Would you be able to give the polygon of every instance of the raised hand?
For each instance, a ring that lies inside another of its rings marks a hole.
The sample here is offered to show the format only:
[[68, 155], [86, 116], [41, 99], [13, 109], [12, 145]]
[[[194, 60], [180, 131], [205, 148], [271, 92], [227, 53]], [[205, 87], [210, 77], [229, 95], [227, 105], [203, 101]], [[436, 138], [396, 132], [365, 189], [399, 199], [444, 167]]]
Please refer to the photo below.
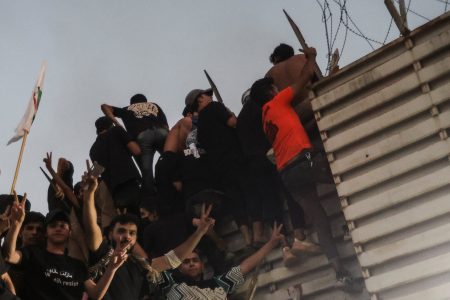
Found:
[[128, 254], [127, 253], [131, 246], [131, 241], [126, 244], [121, 246], [121, 243], [118, 243], [109, 263], [109, 267], [110, 267], [115, 270], [119, 268], [127, 259], [128, 258]]
[[210, 204], [207, 208], [205, 204], [202, 205], [201, 215], [199, 221], [195, 223], [197, 223], [197, 230], [201, 231], [203, 234], [207, 234], [206, 233], [210, 227], [214, 226], [215, 222], [215, 219], [209, 217], [209, 215], [212, 209], [212, 205]]
[[313, 47], [308, 47], [304, 49], [303, 50], [303, 51], [305, 55], [308, 60], [313, 59], [314, 61], [317, 55], [317, 52], [315, 48]]
[[47, 152], [46, 154], [46, 158], [43, 159], [43, 163], [44, 162], [46, 167], [49, 171], [53, 169], [52, 166], [52, 152]]
[[23, 222], [25, 218], [25, 206], [27, 194], [25, 193], [22, 199], [22, 201], [19, 201], [16, 191], [13, 192], [14, 197], [14, 201], [11, 209], [10, 216], [10, 224], [20, 226]]
[[91, 193], [95, 192], [95, 191], [97, 188], [98, 184], [97, 177], [96, 178], [93, 174], [92, 176], [92, 169], [90, 165], [89, 160], [86, 160], [87, 170], [82, 177], [82, 179], [83, 189], [88, 192]]
[[272, 230], [272, 234], [270, 238], [269, 243], [273, 243], [271, 244], [275, 246], [284, 238], [284, 235], [280, 233], [283, 226], [283, 224], [281, 224], [278, 226], [277, 227], [277, 222], [274, 222], [274, 225]]

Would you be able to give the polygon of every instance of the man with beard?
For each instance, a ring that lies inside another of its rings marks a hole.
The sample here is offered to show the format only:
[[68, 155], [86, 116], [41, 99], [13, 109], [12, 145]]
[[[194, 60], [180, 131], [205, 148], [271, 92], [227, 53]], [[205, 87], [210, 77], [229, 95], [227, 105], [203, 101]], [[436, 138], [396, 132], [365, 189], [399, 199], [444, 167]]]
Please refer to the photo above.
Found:
[[[203, 211], [195, 232], [183, 243], [163, 256], [154, 258], [150, 262], [144, 257], [137, 255], [137, 251], [133, 250], [136, 243], [138, 233], [137, 231], [139, 220], [135, 216], [127, 214], [119, 215], [112, 220], [106, 240], [103, 240], [102, 233], [96, 221], [97, 215], [94, 204], [94, 194], [97, 187], [97, 181], [95, 177], [89, 174], [85, 176], [85, 180], [87, 187], [84, 200], [83, 215], [88, 247], [91, 252], [90, 260], [93, 265], [89, 270], [92, 278], [97, 278], [104, 270], [107, 265], [113, 251], [113, 247], [118, 247], [122, 248], [129, 244], [129, 250], [132, 254], [129, 260], [120, 267], [109, 288], [104, 298], [106, 300], [124, 299], [135, 300], [142, 299], [150, 293], [147, 278], [155, 278], [158, 271], [163, 271], [172, 268], [178, 267], [183, 259], [195, 248], [202, 237], [215, 222], [215, 220], [208, 217], [211, 210], [211, 207]], [[156, 280], [150, 280], [150, 283], [156, 283]]]
[[117, 247], [104, 274], [97, 284], [87, 278], [87, 271], [83, 262], [70, 257], [66, 253], [66, 247], [71, 231], [68, 215], [64, 211], [55, 210], [47, 214], [44, 222], [45, 226], [46, 243], [44, 248], [37, 246], [25, 247], [20, 250], [16, 250], [16, 243], [20, 229], [25, 219], [25, 200], [19, 201], [16, 194], [14, 194], [15, 199], [11, 211], [10, 219], [11, 227], [6, 237], [3, 248], [6, 261], [11, 264], [19, 264], [25, 271], [25, 288], [23, 299], [44, 300], [80, 300], [85, 290], [91, 299], [102, 299], [116, 271], [127, 258], [124, 249]]

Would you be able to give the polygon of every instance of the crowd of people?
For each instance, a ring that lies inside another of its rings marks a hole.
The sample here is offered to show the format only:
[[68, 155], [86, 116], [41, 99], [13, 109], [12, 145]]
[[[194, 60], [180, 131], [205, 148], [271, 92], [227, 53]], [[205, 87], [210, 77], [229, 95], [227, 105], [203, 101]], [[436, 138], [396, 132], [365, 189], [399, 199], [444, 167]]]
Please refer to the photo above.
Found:
[[[325, 253], [336, 274], [336, 286], [350, 292], [357, 292], [361, 289], [341, 263], [325, 212], [318, 199], [316, 183], [331, 183], [332, 179], [307, 97], [310, 84], [316, 80], [314, 71], [316, 52], [314, 48], [304, 49], [304, 54], [295, 55], [292, 47], [281, 43], [270, 56], [273, 66], [262, 79], [257, 80], [242, 97], [242, 110], [237, 116], [222, 103], [213, 100], [213, 89], [194, 89], [187, 94], [181, 119], [170, 129], [162, 108], [139, 93], [131, 97], [129, 105], [122, 108], [104, 104], [100, 108], [104, 115], [95, 121], [97, 136], [90, 149], [86, 169], [80, 182], [73, 184], [74, 165], [68, 160], [60, 157], [54, 170], [51, 151], [43, 159], [51, 178], [48, 190], [48, 212], [46, 216], [31, 210], [26, 195], [2, 195], [0, 225], [3, 241], [0, 269], [1, 276], [0, 299], [78, 299], [225, 299], [244, 282], [244, 276], [256, 268], [269, 252], [280, 245], [285, 266], [295, 268], [300, 254]], [[217, 229], [217, 224], [229, 223], [230, 217], [238, 227], [244, 244], [243, 248], [233, 252], [226, 240]], [[305, 218], [310, 219], [319, 239], [317, 244], [305, 234]], [[153, 170], [155, 152], [160, 154]], [[288, 208], [288, 217], [283, 214], [285, 204]], [[287, 219], [291, 226], [283, 226]], [[273, 148], [273, 156], [268, 155]]]

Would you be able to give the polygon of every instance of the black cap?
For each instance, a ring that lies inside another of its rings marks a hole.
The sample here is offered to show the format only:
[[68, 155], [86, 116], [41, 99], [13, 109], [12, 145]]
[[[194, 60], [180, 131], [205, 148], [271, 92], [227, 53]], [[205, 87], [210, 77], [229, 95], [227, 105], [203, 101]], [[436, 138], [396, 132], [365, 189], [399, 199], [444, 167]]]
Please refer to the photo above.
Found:
[[44, 224], [46, 227], [51, 223], [55, 221], [62, 221], [67, 222], [70, 226], [70, 219], [68, 214], [62, 210], [58, 209], [54, 209], [56, 210], [53, 210], [48, 213], [47, 214], [44, 221]]
[[200, 95], [205, 94], [211, 96], [213, 95], [213, 90], [210, 88], [205, 90], [199, 89], [195, 89], [190, 91], [187, 95], [185, 99], [185, 104], [186, 106], [190, 106], [194, 104], [197, 99]]

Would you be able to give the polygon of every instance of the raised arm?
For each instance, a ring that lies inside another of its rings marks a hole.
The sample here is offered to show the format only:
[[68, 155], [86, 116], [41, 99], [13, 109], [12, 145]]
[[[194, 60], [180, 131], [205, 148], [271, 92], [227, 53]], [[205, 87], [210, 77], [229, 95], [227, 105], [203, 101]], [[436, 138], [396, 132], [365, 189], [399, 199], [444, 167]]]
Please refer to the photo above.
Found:
[[293, 99], [294, 98], [301, 96], [303, 91], [307, 85], [312, 79], [315, 75], [315, 62], [316, 56], [317, 54], [316, 49], [311, 47], [312, 48], [305, 48], [304, 51], [307, 61], [303, 68], [299, 78], [291, 85], [294, 95]]
[[10, 219], [10, 229], [7, 234], [3, 246], [3, 252], [5, 261], [11, 264], [17, 264], [21, 262], [22, 256], [22, 252], [16, 249], [18, 234], [19, 236], [20, 229], [25, 218], [25, 214], [26, 192], [22, 200], [23, 201], [19, 201], [16, 193], [14, 190], [14, 200], [13, 204], [11, 208]]
[[282, 224], [278, 226], [275, 223], [273, 228], [272, 235], [269, 241], [255, 253], [246, 259], [240, 264], [240, 268], [243, 275], [244, 275], [252, 271], [264, 258], [270, 251], [278, 245], [283, 236], [280, 232], [283, 225]]
[[113, 112], [113, 107], [107, 104], [102, 104], [101, 107], [101, 109], [105, 116], [112, 120], [115, 125], [117, 126], [121, 126], [121, 125], [118, 121]]
[[169, 255], [159, 257], [152, 260], [151, 267], [161, 272], [165, 270], [178, 267], [175, 262], [178, 261], [178, 264], [188, 255], [195, 249], [201, 239], [215, 223], [215, 220], [209, 217], [212, 208], [211, 204], [205, 211], [205, 204], [202, 207], [202, 212], [198, 226], [195, 232], [184, 242], [173, 250], [176, 257], [174, 259]]
[[87, 246], [90, 251], [95, 252], [100, 246], [102, 242], [102, 235], [101, 230], [97, 222], [97, 212], [95, 206], [94, 197], [96, 189], [98, 185], [97, 179], [88, 172], [83, 177], [84, 184], [87, 189], [84, 193], [83, 218], [83, 221], [86, 238]]
[[57, 172], [55, 172], [52, 166], [52, 152], [48, 153], [46, 153], [46, 158], [43, 159], [44, 162], [47, 169], [56, 183], [62, 190], [64, 194], [71, 203], [79, 210], [80, 206], [78, 200], [73, 192], [73, 191], [63, 180]]
[[104, 273], [97, 283], [91, 280], [86, 280], [84, 284], [86, 291], [91, 299], [102, 299], [106, 293], [118, 268], [128, 259], [127, 250], [130, 244], [122, 246], [118, 244], [110, 261]]

